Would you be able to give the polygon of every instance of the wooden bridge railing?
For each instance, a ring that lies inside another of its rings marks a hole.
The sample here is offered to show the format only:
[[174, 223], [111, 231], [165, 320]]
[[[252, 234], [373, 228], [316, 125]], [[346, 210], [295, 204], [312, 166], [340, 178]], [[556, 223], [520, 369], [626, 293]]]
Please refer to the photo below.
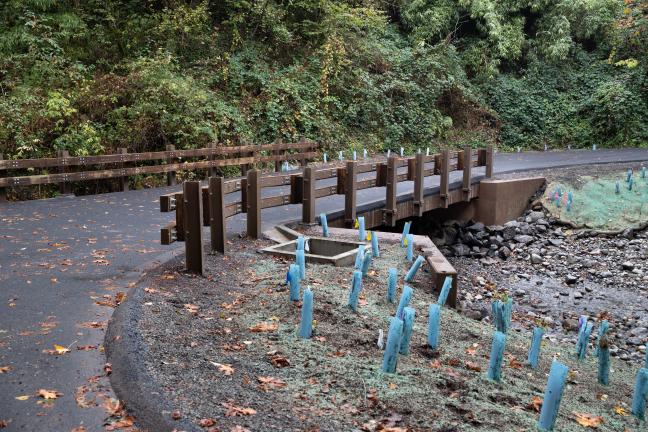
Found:
[[[183, 150], [176, 150], [173, 145], [167, 146], [166, 151], [139, 153], [128, 153], [125, 148], [119, 149], [117, 154], [107, 155], [70, 157], [67, 151], [59, 151], [58, 157], [53, 158], [5, 160], [0, 153], [0, 196], [4, 196], [7, 187], [49, 184], [58, 183], [62, 193], [69, 193], [70, 182], [115, 178], [119, 178], [121, 190], [128, 190], [128, 176], [143, 174], [166, 173], [168, 186], [175, 184], [175, 171], [185, 170], [209, 169], [210, 175], [215, 175], [215, 168], [239, 165], [244, 176], [251, 165], [256, 163], [273, 162], [278, 172], [282, 161], [297, 160], [304, 166], [308, 160], [318, 155], [318, 144], [312, 141], [302, 140], [296, 143], [284, 143], [280, 141], [271, 144], [231, 146], [218, 146], [214, 144], [206, 148]], [[58, 172], [51, 174], [8, 176], [9, 172], [31, 169], [48, 169], [48, 167]], [[107, 169], [93, 169], [104, 165], [113, 165]], [[137, 163], [149, 163], [144, 166], [126, 166]], [[179, 161], [186, 158], [195, 159], [189, 162]], [[81, 171], [72, 171], [80, 166]]]
[[[358, 190], [376, 187], [386, 187], [385, 206], [382, 210], [382, 224], [394, 226], [397, 220], [412, 216], [421, 216], [427, 209], [425, 203], [425, 177], [440, 175], [440, 188], [439, 197], [442, 208], [449, 205], [449, 179], [451, 171], [463, 171], [461, 191], [465, 201], [471, 200], [472, 176], [472, 167], [486, 166], [486, 177], [491, 177], [493, 166], [493, 148], [475, 150], [468, 147], [461, 151], [444, 151], [440, 154], [429, 155], [418, 154], [414, 157], [402, 158], [393, 156], [386, 160], [368, 162], [350, 161], [318, 167], [306, 166], [302, 172], [262, 174], [258, 169], [248, 170], [246, 178], [227, 180], [221, 177], [210, 177], [208, 186], [201, 188], [199, 182], [184, 182], [183, 191], [160, 196], [160, 211], [165, 212], [176, 211], [176, 220], [161, 229], [161, 244], [169, 244], [175, 241], [186, 241], [187, 268], [202, 274], [202, 236], [194, 236], [189, 241], [190, 234], [199, 231], [202, 227], [190, 225], [191, 221], [210, 227], [212, 250], [225, 253], [226, 247], [226, 218], [241, 213], [247, 213], [247, 236], [257, 239], [262, 233], [261, 209], [292, 204], [302, 204], [302, 222], [314, 224], [316, 217], [316, 199], [333, 195], [345, 195], [344, 225], [350, 226], [356, 218]], [[406, 181], [414, 181], [413, 202], [413, 212], [399, 214], [397, 198], [397, 184]], [[278, 186], [290, 186], [288, 191], [267, 197], [262, 197], [262, 188]], [[317, 180], [337, 178], [336, 185], [317, 187]], [[236, 201], [226, 200], [227, 195], [241, 191], [241, 198]], [[374, 172], [375, 176], [358, 180], [358, 175]], [[406, 172], [398, 173], [400, 167], [408, 167]], [[381, 224], [369, 222], [369, 227]], [[198, 210], [201, 217], [194, 217]]]

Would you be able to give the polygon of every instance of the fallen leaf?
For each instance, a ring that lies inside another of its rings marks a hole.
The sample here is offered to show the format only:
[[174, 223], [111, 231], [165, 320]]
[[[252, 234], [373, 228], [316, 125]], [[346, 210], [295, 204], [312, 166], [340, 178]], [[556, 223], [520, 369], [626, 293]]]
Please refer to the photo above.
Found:
[[512, 368], [517, 369], [521, 369], [523, 365], [522, 364], [522, 363], [518, 361], [515, 357], [510, 357], [509, 360], [509, 367]]
[[12, 370], [12, 367], [10, 366], [0, 366], [0, 374], [8, 373], [8, 372]]
[[71, 430], [71, 432], [86, 432], [86, 428], [83, 426], [78, 426]]
[[81, 346], [77, 346], [77, 350], [81, 351], [85, 351], [97, 349], [97, 346], [89, 345], [85, 345]]
[[267, 391], [271, 389], [277, 389], [281, 388], [286, 387], [286, 383], [280, 379], [275, 377], [261, 376], [257, 376], [257, 381], [260, 383], [258, 387], [263, 391]]
[[434, 369], [438, 369], [442, 366], [440, 361], [438, 359], [431, 362], [430, 362], [429, 366]]
[[619, 415], [623, 416], [627, 416], [629, 415], [628, 411], [624, 408], [620, 406], [617, 405], [614, 409], [614, 412]]
[[30, 396], [26, 395], [22, 395], [20, 396], [16, 396], [15, 399], [21, 401], [23, 401], [28, 400]]
[[482, 369], [478, 364], [468, 361], [465, 362], [466, 369], [477, 372], [481, 372], [482, 370]]
[[230, 432], [251, 432], [250, 430], [239, 425], [236, 425], [230, 429]]
[[275, 323], [271, 323], [263, 322], [255, 325], [249, 329], [252, 332], [268, 332], [275, 331], [278, 329], [278, 325]]
[[92, 321], [90, 322], [85, 322], [79, 323], [78, 322], [77, 327], [84, 328], [101, 328], [105, 327], [106, 323], [104, 322], [100, 322]]
[[84, 398], [89, 389], [86, 385], [83, 385], [78, 387], [77, 388], [74, 395], [77, 405], [82, 408], [88, 408], [92, 406], [94, 406], [94, 401], [88, 401]]
[[171, 416], [173, 420], [180, 420], [182, 418], [182, 414], [178, 411], [174, 411], [171, 415]]
[[276, 367], [289, 367], [290, 365], [290, 361], [285, 357], [279, 354], [275, 351], [272, 351], [268, 353], [267, 354], [271, 363], [272, 364]]
[[587, 427], [596, 428], [603, 423], [603, 416], [597, 416], [585, 413], [573, 412], [576, 422], [582, 426]]
[[252, 415], [256, 414], [256, 410], [246, 407], [241, 407], [228, 403], [224, 402], [220, 404], [226, 408], [227, 408], [225, 415], [226, 417], [239, 416], [245, 416]]
[[206, 418], [199, 420], [198, 424], [200, 425], [198, 426], [204, 427], [204, 428], [213, 426], [217, 423], [216, 422], [214, 419], [210, 418]]
[[0, 420], [0, 429], [8, 427], [9, 423], [9, 421], [2, 419], [4, 420]]
[[123, 403], [119, 400], [112, 398], [105, 398], [102, 406], [110, 418], [111, 417], [120, 417], [124, 415], [124, 407]]
[[446, 363], [447, 365], [452, 366], [457, 366], [461, 363], [459, 359], [455, 358], [451, 358], [446, 361]]
[[219, 371], [223, 373], [228, 376], [233, 374], [234, 373], [234, 369], [231, 364], [223, 364], [215, 362], [210, 361], [211, 364], [217, 367], [218, 367]]
[[467, 348], [465, 351], [466, 353], [472, 356], [475, 356], [477, 351], [477, 349], [479, 346], [479, 344], [477, 343], [473, 343], [471, 347]]
[[192, 304], [184, 304], [184, 309], [188, 311], [190, 313], [194, 315], [198, 315], [199, 311], [199, 306]]
[[104, 371], [107, 376], [111, 374], [112, 372], [112, 364], [110, 363], [106, 363], [104, 366]]
[[52, 390], [40, 389], [37, 392], [37, 396], [39, 396], [46, 400], [51, 400], [56, 399], [61, 396], [63, 395], [56, 390]]
[[119, 429], [129, 428], [133, 426], [134, 422], [134, 421], [133, 417], [129, 416], [127, 416], [105, 426], [105, 430], [108, 431], [113, 431]]
[[543, 400], [541, 397], [537, 396], [533, 396], [530, 403], [527, 406], [527, 408], [536, 412], [540, 412], [541, 408], [543, 404]]

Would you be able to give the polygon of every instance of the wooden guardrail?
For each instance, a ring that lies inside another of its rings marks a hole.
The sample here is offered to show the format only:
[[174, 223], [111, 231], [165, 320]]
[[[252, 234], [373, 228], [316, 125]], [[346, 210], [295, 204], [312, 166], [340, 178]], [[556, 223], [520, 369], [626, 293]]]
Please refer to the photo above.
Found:
[[[185, 182], [183, 191], [160, 196], [160, 211], [165, 212], [176, 211], [176, 220], [161, 229], [161, 244], [168, 244], [178, 241], [185, 241], [187, 265], [188, 270], [202, 273], [202, 236], [194, 236], [189, 240], [190, 234], [201, 230], [200, 224], [210, 227], [212, 249], [221, 253], [226, 252], [226, 218], [241, 213], [247, 213], [247, 236], [258, 239], [262, 231], [261, 209], [291, 204], [302, 204], [302, 222], [314, 224], [316, 217], [316, 199], [341, 194], [345, 195], [344, 223], [348, 226], [356, 219], [357, 205], [356, 196], [358, 190], [382, 186], [386, 187], [385, 206], [382, 210], [382, 224], [394, 226], [397, 220], [412, 216], [419, 216], [431, 208], [425, 196], [424, 178], [436, 175], [440, 176], [439, 207], [447, 207], [450, 203], [449, 178], [451, 171], [463, 171], [461, 194], [466, 202], [472, 198], [472, 168], [486, 166], [486, 178], [493, 175], [493, 147], [475, 151], [468, 147], [461, 151], [444, 151], [440, 154], [427, 156], [422, 154], [407, 158], [393, 156], [385, 160], [368, 162], [348, 161], [343, 164], [331, 164], [318, 167], [306, 166], [302, 172], [262, 174], [258, 169], [248, 170], [246, 178], [227, 180], [221, 177], [210, 177], [208, 187], [200, 187], [198, 182]], [[414, 181], [412, 211], [399, 213], [397, 198], [397, 184], [404, 181]], [[290, 190], [280, 194], [262, 198], [262, 187], [290, 186]], [[317, 180], [337, 178], [336, 185], [317, 187]], [[241, 200], [227, 201], [226, 195], [241, 191]], [[358, 174], [375, 172], [373, 177], [358, 181]], [[408, 167], [405, 173], [398, 172], [399, 167]], [[192, 220], [196, 226], [190, 224], [188, 213], [192, 214]], [[381, 225], [369, 222], [368, 227]], [[187, 195], [187, 187], [191, 188], [191, 195]], [[195, 211], [200, 211], [200, 217], [196, 218]]]
[[[63, 194], [69, 192], [70, 182], [115, 178], [120, 178], [120, 190], [128, 190], [128, 176], [143, 174], [167, 173], [167, 183], [171, 185], [175, 184], [175, 171], [185, 170], [209, 169], [211, 176], [215, 174], [215, 168], [240, 165], [243, 175], [254, 163], [273, 162], [278, 172], [282, 161], [291, 160], [299, 161], [303, 167], [308, 160], [318, 155], [318, 143], [301, 139], [298, 143], [284, 143], [280, 141], [271, 144], [231, 146], [217, 146], [213, 144], [207, 148], [184, 150], [176, 150], [173, 145], [167, 146], [166, 151], [139, 153], [128, 153], [125, 148], [119, 149], [117, 154], [107, 155], [70, 157], [67, 151], [59, 151], [58, 157], [52, 158], [4, 160], [0, 153], [0, 195], [4, 195], [6, 187], [10, 187], [58, 183]], [[58, 172], [49, 174], [9, 176], [9, 171], [50, 168]], [[164, 162], [160, 164], [140, 166], [126, 166], [130, 164]], [[114, 165], [106, 169], [87, 170], [102, 165]], [[195, 159], [200, 158], [206, 160], [179, 161], [186, 158]]]

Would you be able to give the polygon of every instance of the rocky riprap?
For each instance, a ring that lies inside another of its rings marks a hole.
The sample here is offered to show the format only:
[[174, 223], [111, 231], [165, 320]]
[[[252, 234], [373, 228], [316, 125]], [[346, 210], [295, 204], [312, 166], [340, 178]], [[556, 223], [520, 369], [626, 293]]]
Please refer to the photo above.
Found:
[[606, 317], [611, 323], [614, 340], [611, 352], [623, 359], [642, 360], [648, 336], [648, 232], [628, 229], [616, 236], [598, 235], [595, 231], [574, 229], [559, 224], [539, 205], [520, 217], [503, 225], [487, 226], [478, 222], [447, 221], [439, 225], [427, 227], [428, 233], [443, 254], [449, 258], [460, 274], [462, 306], [466, 314], [477, 319], [489, 319], [491, 298], [503, 291], [514, 297], [517, 326], [529, 326], [536, 321], [549, 328], [550, 337], [558, 339], [575, 339], [579, 314], [584, 314], [593, 318]]

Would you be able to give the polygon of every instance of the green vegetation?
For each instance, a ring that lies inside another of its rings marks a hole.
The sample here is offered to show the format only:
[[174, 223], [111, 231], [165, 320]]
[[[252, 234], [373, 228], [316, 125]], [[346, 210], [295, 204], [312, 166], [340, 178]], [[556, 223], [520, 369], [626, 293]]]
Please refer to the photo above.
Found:
[[161, 149], [170, 142], [180, 148], [199, 147], [216, 140], [225, 144], [244, 141], [270, 142], [279, 137], [289, 141], [301, 136], [320, 141], [332, 149], [366, 146], [370, 149], [432, 147], [462, 143], [498, 142], [502, 147], [589, 146], [641, 145], [648, 142], [648, 6], [640, 0], [257, 0], [83, 0], [5, 0], [0, 6], [0, 151], [11, 157], [41, 157], [63, 148], [77, 155], [101, 153], [123, 146], [134, 152]]

